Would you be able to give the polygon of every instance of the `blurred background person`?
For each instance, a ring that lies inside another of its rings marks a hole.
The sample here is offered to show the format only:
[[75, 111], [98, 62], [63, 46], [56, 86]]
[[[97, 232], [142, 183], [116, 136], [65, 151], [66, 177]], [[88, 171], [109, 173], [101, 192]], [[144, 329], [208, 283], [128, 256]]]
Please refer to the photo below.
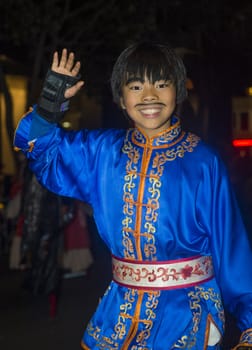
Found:
[[62, 220], [60, 211], [61, 203], [61, 198], [47, 190], [39, 184], [34, 175], [28, 172], [26, 179], [26, 185], [24, 188], [23, 213], [23, 221], [21, 251], [21, 268], [25, 271], [24, 278], [23, 288], [35, 295], [42, 294], [48, 296], [49, 302], [49, 314], [52, 319], [56, 316], [58, 300], [59, 299], [61, 279], [61, 264], [63, 245]]
[[90, 248], [90, 230], [88, 226], [88, 222], [87, 217], [92, 215], [91, 209], [84, 203], [78, 200], [66, 199], [65, 202], [65, 213], [64, 215], [69, 222], [64, 228], [64, 242], [63, 265], [64, 271], [65, 269], [64, 278], [79, 277], [77, 276], [86, 275], [88, 269], [93, 263], [93, 257]]

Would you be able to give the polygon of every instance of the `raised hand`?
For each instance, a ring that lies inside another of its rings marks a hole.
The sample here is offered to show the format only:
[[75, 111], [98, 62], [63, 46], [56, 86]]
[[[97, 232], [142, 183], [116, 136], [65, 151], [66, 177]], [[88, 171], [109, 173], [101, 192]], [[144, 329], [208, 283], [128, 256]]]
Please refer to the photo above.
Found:
[[63, 49], [60, 58], [57, 51], [53, 56], [53, 61], [50, 69], [48, 70], [40, 96], [37, 108], [37, 113], [49, 122], [56, 123], [60, 122], [63, 118], [65, 113], [69, 108], [69, 99], [77, 93], [85, 82], [80, 79], [79, 71], [81, 66], [80, 61], [75, 61], [74, 53], [70, 52], [68, 55], [67, 49]]
[[[52, 65], [51, 66], [51, 70], [59, 74], [61, 74], [73, 77], [77, 77], [79, 73], [81, 65], [80, 61], [75, 61], [75, 54], [71, 51], [68, 55], [67, 49], [63, 48], [60, 58], [58, 52], [54, 52]], [[70, 88], [65, 90], [64, 96], [67, 100], [68, 99], [75, 95], [80, 89], [84, 84], [84, 81], [80, 80], [77, 83]]]

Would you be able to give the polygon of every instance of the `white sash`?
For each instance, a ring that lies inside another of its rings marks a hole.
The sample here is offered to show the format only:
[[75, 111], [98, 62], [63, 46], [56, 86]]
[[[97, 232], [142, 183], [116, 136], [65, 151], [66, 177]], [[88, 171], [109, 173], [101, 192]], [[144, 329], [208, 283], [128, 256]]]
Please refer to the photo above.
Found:
[[138, 261], [126, 259], [122, 259], [112, 256], [113, 279], [116, 283], [134, 289], [161, 290], [166, 290], [180, 288], [184, 288], [194, 286], [210, 280], [214, 275], [211, 256], [198, 256], [176, 260], [162, 261]]

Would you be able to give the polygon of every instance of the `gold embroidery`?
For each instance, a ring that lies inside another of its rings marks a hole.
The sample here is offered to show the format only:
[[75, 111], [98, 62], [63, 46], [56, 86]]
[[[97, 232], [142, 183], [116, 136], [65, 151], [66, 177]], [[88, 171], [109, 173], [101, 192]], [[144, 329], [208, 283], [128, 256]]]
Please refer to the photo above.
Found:
[[186, 349], [190, 349], [194, 346], [196, 342], [196, 338], [190, 339], [189, 340], [187, 336], [183, 336], [179, 341], [178, 339], [178, 343], [173, 347], [175, 348]]
[[88, 322], [90, 323], [87, 326], [87, 333], [91, 336], [96, 340], [100, 339], [99, 338], [99, 334], [101, 330], [100, 328], [96, 326], [95, 328], [92, 322]]
[[[122, 233], [122, 241], [124, 248], [124, 257], [134, 259], [138, 258], [142, 260], [144, 254], [144, 259], [157, 260], [156, 253], [155, 236], [156, 230], [155, 223], [157, 222], [159, 206], [160, 190], [162, 184], [161, 180], [166, 162], [184, 156], [185, 152], [191, 152], [198, 142], [199, 138], [191, 134], [187, 136], [186, 140], [179, 144], [178, 143], [184, 136], [181, 132], [180, 128], [174, 127], [171, 131], [164, 135], [160, 135], [157, 139], [153, 140], [153, 145], [146, 144], [146, 139], [139, 130], [129, 130], [125, 142], [122, 152], [128, 156], [126, 170], [123, 199], [124, 203], [123, 212], [125, 216], [122, 222], [123, 226]], [[136, 337], [137, 341], [141, 346], [139, 349], [145, 349], [145, 340], [149, 338], [152, 325], [152, 320], [146, 324], [146, 329], [138, 333]], [[115, 330], [116, 338], [123, 336], [125, 329], [125, 319], [129, 317], [128, 315], [123, 317], [121, 313]], [[135, 332], [131, 327], [131, 331], [130, 339], [133, 339], [138, 328], [137, 323], [147, 321], [135, 319], [134, 324]], [[152, 309], [147, 308], [148, 312], [155, 318], [156, 317]], [[146, 239], [142, 244], [144, 245], [140, 251], [141, 243], [141, 237]], [[123, 305], [123, 309], [128, 308], [130, 304], [127, 303]], [[142, 162], [140, 162], [140, 152], [143, 151]], [[144, 196], [149, 195], [146, 199], [146, 203], [143, 202]], [[167, 148], [160, 153], [160, 148]], [[136, 318], [136, 310], [133, 316], [129, 316]], [[141, 232], [142, 227], [147, 231]], [[129, 295], [125, 295], [126, 301]], [[132, 349], [138, 349], [135, 345]], [[135, 147], [141, 146], [139, 150]], [[180, 137], [175, 142], [174, 139]], [[129, 139], [132, 138], [132, 143]], [[152, 158], [152, 163], [149, 162]]]
[[[123, 211], [124, 217], [122, 220], [122, 244], [124, 248], [124, 258], [157, 261], [157, 256], [155, 235], [156, 233], [156, 224], [158, 217], [160, 194], [160, 189], [162, 185], [162, 179], [165, 163], [173, 160], [179, 157], [183, 157], [186, 152], [192, 152], [194, 147], [197, 145], [199, 138], [190, 133], [183, 142], [184, 135], [181, 131], [177, 124], [166, 133], [160, 135], [149, 143], [143, 134], [138, 130], [128, 130], [122, 152], [127, 156], [123, 190]], [[147, 350], [147, 341], [150, 336], [153, 322], [156, 318], [155, 310], [159, 302], [160, 291], [156, 292], [140, 291], [129, 289], [125, 292], [124, 301], [120, 306], [120, 313], [116, 324], [114, 328], [114, 333], [109, 338], [100, 334], [101, 330], [90, 323], [87, 330], [89, 335], [97, 340], [96, 348], [103, 349], [119, 349], [118, 341], [122, 340], [126, 337], [123, 347], [128, 348], [134, 338], [136, 345], [130, 347], [131, 350]], [[194, 341], [194, 337], [183, 336], [176, 344], [175, 347], [186, 348], [191, 348]], [[198, 325], [198, 320], [200, 313], [196, 311], [193, 319], [194, 325], [195, 332]], [[191, 295], [192, 301], [192, 309], [194, 302], [197, 311], [198, 304]], [[127, 331], [127, 324], [131, 326]], [[142, 323], [143, 327], [139, 327]]]
[[157, 153], [154, 161], [154, 165], [153, 168], [157, 168], [157, 172], [161, 175], [163, 171], [163, 165], [168, 161], [172, 161], [178, 157], [182, 158], [186, 152], [192, 152], [194, 148], [198, 143], [200, 139], [198, 136], [189, 133], [185, 141], [180, 144], [182, 145], [178, 145], [161, 153]]
[[145, 244], [144, 247], [144, 252], [146, 257], [151, 260], [156, 261], [157, 259], [156, 255], [155, 257], [156, 252], [156, 248], [154, 244], [152, 243], [150, 244]]
[[213, 288], [210, 288], [206, 290], [200, 286], [196, 286], [193, 291], [188, 292], [188, 296], [190, 299], [190, 307], [192, 311], [193, 317], [193, 323], [192, 328], [188, 335], [184, 335], [174, 344], [173, 349], [191, 349], [196, 344], [197, 334], [199, 330], [199, 326], [202, 315], [201, 300], [211, 300], [215, 307], [218, 312], [218, 316], [224, 326], [224, 312], [220, 296], [219, 294], [215, 292]]
[[128, 160], [126, 166], [126, 174], [124, 178], [125, 182], [123, 190], [124, 190], [124, 194], [123, 201], [124, 202], [123, 211], [125, 217], [122, 222], [123, 226], [122, 231], [122, 243], [124, 247], [124, 256], [128, 258], [135, 259], [135, 257], [133, 238], [132, 233], [133, 235], [135, 231], [133, 218], [136, 214], [136, 205], [134, 205], [135, 200], [132, 192], [136, 187], [135, 182], [137, 178], [137, 163], [139, 162], [140, 156], [139, 149], [138, 151], [128, 139], [129, 134], [128, 130], [123, 149], [123, 152], [127, 154]]
[[155, 233], [155, 228], [153, 224], [150, 222], [146, 222], [144, 226], [144, 227], [147, 231], [147, 233], [142, 234], [148, 238], [149, 241], [153, 236], [154, 231]]
[[[173, 128], [172, 131], [164, 135], [160, 135], [157, 142], [154, 140], [156, 145], [161, 144], [163, 149], [165, 140], [167, 149], [160, 153], [160, 147], [154, 146], [151, 148], [147, 147], [143, 147], [143, 158], [140, 165], [140, 150], [136, 149], [130, 140], [130, 138], [137, 143], [143, 146], [145, 146], [146, 138], [141, 134], [139, 130], [129, 130], [125, 142], [123, 149], [123, 153], [127, 154], [128, 158], [126, 170], [124, 189], [124, 202], [123, 213], [126, 215], [122, 222], [123, 226], [122, 232], [123, 238], [122, 242], [125, 248], [124, 253], [124, 258], [136, 259], [136, 253], [137, 251], [137, 258], [142, 259], [142, 252], [146, 253], [146, 257], [154, 259], [153, 252], [157, 250], [150, 243], [151, 239], [149, 234], [149, 241], [145, 244], [143, 252], [140, 251], [140, 237], [146, 234], [140, 232], [142, 224], [144, 228], [152, 228], [146, 232], [155, 234], [155, 226], [153, 225], [157, 220], [158, 215], [161, 181], [161, 177], [163, 173], [165, 162], [174, 160], [177, 157], [183, 157], [186, 152], [191, 152], [197, 144], [200, 138], [195, 135], [189, 133], [184, 141], [180, 144], [174, 142], [170, 144], [166, 142], [173, 141], [179, 134], [177, 128]], [[150, 197], [146, 199], [147, 205], [142, 201], [146, 179], [149, 178], [149, 187], [145, 193], [149, 193]], [[147, 174], [151, 152], [155, 152], [149, 174]], [[145, 205], [147, 209], [144, 216], [142, 211]], [[134, 200], [134, 193], [138, 192], [138, 198]], [[152, 226], [145, 226], [148, 221]], [[143, 217], [146, 223], [142, 223]], [[137, 184], [138, 179], [141, 181]], [[135, 253], [134, 247], [137, 249]], [[170, 148], [171, 144], [174, 147]]]
[[[161, 146], [164, 144], [166, 145], [175, 139], [180, 135], [178, 134], [184, 134], [182, 133], [181, 132], [181, 127], [179, 119], [178, 121], [165, 132], [162, 131], [150, 140], [152, 141], [154, 146]], [[145, 144], [147, 139], [147, 137], [138, 129], [130, 129], [133, 131], [132, 134], [132, 138], [135, 143], [140, 144]], [[178, 142], [178, 140], [175, 141]]]
[[114, 328], [115, 333], [112, 334], [112, 338], [116, 340], [119, 339], [123, 339], [123, 335], [124, 337], [126, 333], [126, 325], [125, 323], [127, 318], [133, 318], [128, 313], [129, 310], [132, 310], [132, 305], [135, 301], [136, 295], [137, 297], [137, 293], [135, 290], [129, 289], [125, 294], [124, 298], [125, 302], [125, 303], [120, 306], [120, 312], [119, 316], [118, 321]]
[[139, 320], [140, 323], [141, 321], [144, 325], [144, 329], [138, 333], [137, 337], [136, 338], [136, 343], [138, 343], [138, 347], [132, 347], [132, 349], [145, 349], [145, 348], [147, 344], [146, 340], [150, 337], [152, 326], [153, 328], [153, 321], [151, 320], [155, 320], [156, 316], [155, 312], [153, 311], [157, 308], [158, 304], [158, 298], [160, 295], [160, 291], [156, 291], [158, 292], [148, 293], [148, 297], [146, 303], [145, 302], [146, 310], [145, 312], [146, 316], [146, 320]]

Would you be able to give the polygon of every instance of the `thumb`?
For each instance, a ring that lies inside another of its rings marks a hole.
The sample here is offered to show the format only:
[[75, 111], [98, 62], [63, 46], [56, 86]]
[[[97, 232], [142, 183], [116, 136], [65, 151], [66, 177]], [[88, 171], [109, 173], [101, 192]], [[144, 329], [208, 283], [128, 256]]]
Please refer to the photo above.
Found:
[[70, 88], [65, 91], [64, 97], [67, 99], [68, 99], [74, 96], [81, 88], [84, 84], [84, 81], [78, 81], [77, 83]]

